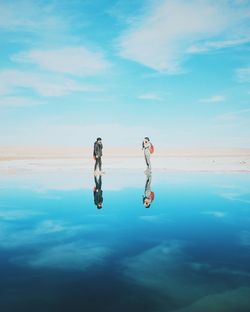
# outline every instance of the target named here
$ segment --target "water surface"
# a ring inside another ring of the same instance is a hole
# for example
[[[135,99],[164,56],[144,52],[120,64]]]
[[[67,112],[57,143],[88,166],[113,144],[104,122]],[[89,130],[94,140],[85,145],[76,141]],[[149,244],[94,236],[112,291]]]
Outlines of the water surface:
[[[87,172],[80,172],[76,170],[58,172],[30,173],[1,175],[0,183],[0,311],[8,312],[23,311],[146,311],[176,311],[180,312],[201,311],[250,311],[250,175],[246,174],[170,173],[153,171],[150,191],[154,192],[154,199],[149,208],[145,208],[143,201],[147,179],[143,172],[128,170],[112,170],[102,177],[101,186],[96,184],[93,176]],[[99,187],[102,191],[102,208],[96,206],[94,194]]]

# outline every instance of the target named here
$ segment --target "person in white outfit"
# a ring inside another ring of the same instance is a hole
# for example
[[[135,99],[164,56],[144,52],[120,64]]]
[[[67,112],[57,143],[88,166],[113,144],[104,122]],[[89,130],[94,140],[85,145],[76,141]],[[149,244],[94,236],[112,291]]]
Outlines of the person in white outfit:
[[[151,155],[150,151],[151,143],[148,137],[145,137],[142,144],[142,148],[144,152],[144,155],[147,167],[146,172],[150,172],[151,170],[151,161],[150,159]]]

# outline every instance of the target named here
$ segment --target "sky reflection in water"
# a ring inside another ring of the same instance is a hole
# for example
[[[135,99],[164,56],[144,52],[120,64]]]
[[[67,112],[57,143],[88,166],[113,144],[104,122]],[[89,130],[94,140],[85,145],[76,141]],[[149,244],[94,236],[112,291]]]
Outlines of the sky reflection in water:
[[[46,173],[10,175],[1,176],[0,181],[0,255],[1,269],[0,296],[0,311],[6,311],[109,311],[176,311],[180,312],[199,311],[250,311],[250,190],[250,176],[246,174],[204,174],[152,172],[152,181],[140,171],[117,170],[102,177],[102,181],[89,174],[75,171],[60,173]],[[150,207],[146,209],[144,203],[147,196],[150,200]],[[102,208],[96,206],[101,200]]]

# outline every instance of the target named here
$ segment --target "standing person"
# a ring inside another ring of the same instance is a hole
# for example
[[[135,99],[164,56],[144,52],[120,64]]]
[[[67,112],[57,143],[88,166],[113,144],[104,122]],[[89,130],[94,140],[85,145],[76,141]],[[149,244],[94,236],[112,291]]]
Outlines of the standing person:
[[[144,151],[144,155],[147,167],[146,171],[144,172],[146,173],[151,172],[151,159],[150,161],[151,153],[155,152],[154,151],[154,148],[148,137],[145,137],[142,144],[142,148]]]
[[[94,173],[97,174],[97,165],[99,168],[99,172],[102,173],[102,158],[101,160],[102,155],[102,151],[103,147],[102,140],[99,136],[94,143],[93,157],[95,161],[94,169]]]

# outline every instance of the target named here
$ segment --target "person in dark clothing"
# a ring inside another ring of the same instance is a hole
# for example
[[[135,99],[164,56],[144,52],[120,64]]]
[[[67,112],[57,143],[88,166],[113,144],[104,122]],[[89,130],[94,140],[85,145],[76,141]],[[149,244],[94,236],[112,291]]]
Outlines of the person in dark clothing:
[[[102,139],[99,137],[95,140],[93,152],[93,157],[95,161],[94,170],[95,173],[97,173],[97,167],[99,168],[99,172],[101,173],[102,167],[102,158],[101,160],[102,154],[102,148],[103,150]]]
[[[103,200],[102,182],[102,177],[100,174],[99,177],[94,176],[95,186],[93,191],[94,201],[95,206],[96,204],[97,209],[101,209],[102,208]]]

